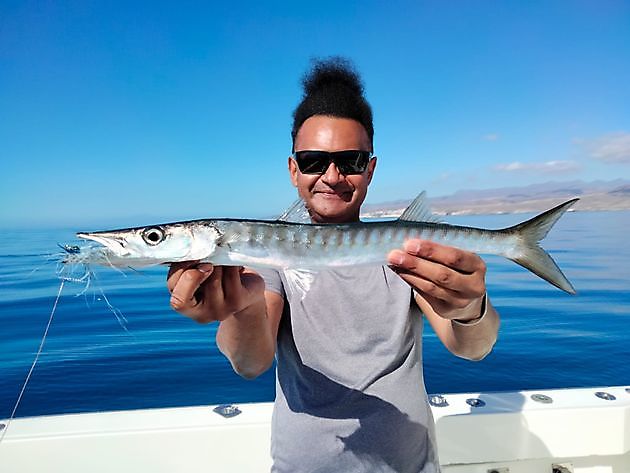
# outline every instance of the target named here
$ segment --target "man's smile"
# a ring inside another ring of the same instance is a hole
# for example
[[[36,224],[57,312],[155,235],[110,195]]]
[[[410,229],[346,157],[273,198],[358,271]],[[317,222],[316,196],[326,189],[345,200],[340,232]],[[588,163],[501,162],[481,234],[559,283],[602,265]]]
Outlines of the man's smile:
[[[317,190],[312,192],[314,193],[312,194],[321,196],[322,198],[334,200],[341,200],[346,201],[350,200],[352,195],[352,191],[350,190],[339,192],[328,190],[329,191],[323,190]]]

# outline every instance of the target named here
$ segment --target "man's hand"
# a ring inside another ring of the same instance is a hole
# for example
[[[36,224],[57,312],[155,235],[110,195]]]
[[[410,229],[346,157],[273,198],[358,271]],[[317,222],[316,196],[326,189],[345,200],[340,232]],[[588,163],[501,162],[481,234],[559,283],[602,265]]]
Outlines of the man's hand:
[[[193,262],[174,263],[170,268],[167,279],[167,286],[171,294],[170,303],[173,309],[201,323],[206,323],[214,321],[222,321],[231,316],[239,313],[256,304],[264,306],[264,280],[256,273],[242,267],[228,266],[214,266],[210,264],[200,264]]]
[[[482,301],[486,291],[485,281],[486,265],[478,255],[455,248],[442,245],[426,240],[413,239],[405,242],[403,250],[394,250],[389,253],[388,260],[392,268],[426,300],[437,314],[446,319],[471,320],[477,318],[481,315]]]

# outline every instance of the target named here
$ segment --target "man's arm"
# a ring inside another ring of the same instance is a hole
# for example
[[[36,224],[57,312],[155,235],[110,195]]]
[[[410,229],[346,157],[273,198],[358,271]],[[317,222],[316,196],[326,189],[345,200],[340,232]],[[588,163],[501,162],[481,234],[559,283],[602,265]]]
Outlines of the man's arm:
[[[472,360],[482,360],[492,349],[497,337],[499,322],[499,315],[487,299],[485,310],[479,319],[463,323],[447,319],[436,313],[433,308],[420,294],[416,293],[414,298],[438,337],[450,352],[460,357]]]
[[[263,279],[253,271],[238,267],[213,266],[209,264],[197,264],[193,262],[172,264],[168,277],[167,285],[171,293],[171,306],[177,311],[201,323],[220,322],[216,337],[219,348],[230,361],[235,371],[245,378],[254,378],[269,368],[272,364],[276,346],[276,337],[284,303],[282,296],[270,291],[266,291]]]
[[[272,364],[275,353],[277,334],[284,303],[283,297],[273,291],[265,291],[265,310],[257,309],[229,317],[221,322],[216,337],[217,344],[222,353],[229,359],[235,371],[240,375],[248,379],[254,378],[266,371]]]
[[[415,239],[405,242],[404,250],[394,250],[387,256],[392,268],[415,289],[415,300],[431,324],[440,339],[449,351],[460,357],[475,360],[481,359],[490,352],[496,340],[499,324],[499,317],[486,296],[485,278],[486,266],[482,259],[476,254],[428,241]]]

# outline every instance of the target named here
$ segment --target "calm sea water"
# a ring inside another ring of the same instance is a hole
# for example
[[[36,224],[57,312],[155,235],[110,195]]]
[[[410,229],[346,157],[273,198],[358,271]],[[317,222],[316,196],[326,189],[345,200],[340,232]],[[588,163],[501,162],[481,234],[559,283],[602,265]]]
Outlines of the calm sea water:
[[[630,252],[627,241],[630,228],[630,212],[587,212],[566,214],[543,242],[580,293],[571,297],[500,257],[487,257],[490,298],[503,316],[500,336],[494,351],[481,362],[466,362],[449,354],[428,327],[424,339],[425,379],[429,392],[492,391],[630,384]],[[219,354],[214,341],[216,325],[199,325],[170,310],[165,285],[166,267],[124,274],[105,268],[97,272],[98,280],[82,295],[83,285],[67,283],[41,357],[16,416],[238,402],[270,401],[274,396],[273,369],[254,381],[245,381],[234,374],[228,362]],[[56,243],[74,242],[73,229],[5,231],[0,235],[0,419],[9,415],[38,347],[59,286],[54,262],[47,262],[46,255],[57,251]],[[519,222],[525,215],[450,217],[450,223],[496,228]],[[122,329],[102,293],[127,318],[127,331]]]

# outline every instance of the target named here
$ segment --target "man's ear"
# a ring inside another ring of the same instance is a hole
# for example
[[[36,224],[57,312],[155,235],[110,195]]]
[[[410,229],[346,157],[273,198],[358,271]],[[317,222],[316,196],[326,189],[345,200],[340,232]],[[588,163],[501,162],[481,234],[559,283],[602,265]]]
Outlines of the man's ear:
[[[288,169],[290,176],[291,181],[294,187],[297,187],[297,177],[298,169],[297,164],[295,160],[291,155],[288,159]]]
[[[367,169],[367,178],[368,184],[370,184],[372,180],[377,161],[377,157],[375,156],[369,161]]]

